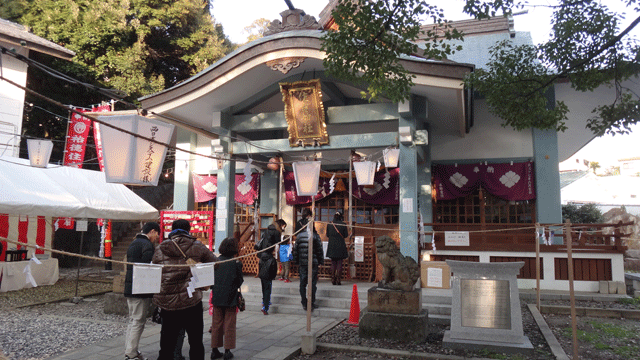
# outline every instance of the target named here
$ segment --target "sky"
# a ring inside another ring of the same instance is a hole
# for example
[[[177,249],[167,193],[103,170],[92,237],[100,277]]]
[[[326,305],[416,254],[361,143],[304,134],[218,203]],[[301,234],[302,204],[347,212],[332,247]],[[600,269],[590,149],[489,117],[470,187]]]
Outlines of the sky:
[[[216,21],[222,24],[226,35],[235,43],[245,43],[248,34],[243,33],[243,29],[251,24],[255,19],[265,18],[271,21],[276,19],[281,20],[279,13],[288,9],[284,0],[213,0],[212,13]],[[603,163],[607,163],[619,158],[640,157],[640,125],[635,125],[631,135],[604,136],[595,139],[580,150],[576,155],[580,157]],[[515,26],[516,31],[529,31],[535,44],[547,40],[550,32],[551,9],[543,6],[526,7],[527,13],[514,16]],[[461,12],[464,0],[439,0],[434,2],[443,8],[446,17],[451,20],[462,20],[470,18]],[[329,0],[290,0],[294,6],[319,19],[319,14],[326,5]],[[606,0],[606,4],[611,8],[619,12],[626,12],[622,0]],[[532,4],[545,4],[552,3],[552,0],[530,0]]]

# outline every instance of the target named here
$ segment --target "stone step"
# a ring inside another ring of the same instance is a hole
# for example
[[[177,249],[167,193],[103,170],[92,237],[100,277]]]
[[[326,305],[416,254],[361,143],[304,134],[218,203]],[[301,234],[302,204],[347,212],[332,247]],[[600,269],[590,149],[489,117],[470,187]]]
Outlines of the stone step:
[[[316,294],[316,301],[319,308],[313,311],[313,316],[349,319],[350,314],[353,290],[353,283],[344,281],[342,286],[332,286],[328,280],[321,279],[318,283],[318,288]],[[285,283],[274,279],[271,298],[270,314],[305,314],[300,301],[299,286],[299,280],[294,278],[291,283]],[[423,289],[422,302],[422,307],[428,311],[429,317],[440,323],[449,323],[451,312],[451,303],[450,292],[426,291],[431,289]],[[262,307],[262,293],[260,280],[253,277],[245,276],[245,281],[241,289],[246,302],[247,309],[260,311]],[[361,312],[367,305],[367,290],[377,284],[374,283],[358,283],[358,300]]]

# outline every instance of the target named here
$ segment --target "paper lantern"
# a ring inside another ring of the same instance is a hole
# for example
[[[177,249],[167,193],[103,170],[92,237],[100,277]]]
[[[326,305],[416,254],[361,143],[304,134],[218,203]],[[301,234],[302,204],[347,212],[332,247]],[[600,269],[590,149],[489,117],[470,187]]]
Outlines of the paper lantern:
[[[103,144],[103,149],[105,168],[106,182],[123,184],[156,186],[162,169],[166,154],[166,146],[124,133],[108,126],[100,126],[100,131]],[[153,139],[161,143],[169,143],[171,139],[175,126],[155,119],[148,118],[134,114],[126,115],[102,116],[97,117],[106,123],[142,136]]]
[[[399,149],[395,148],[393,149],[385,149],[383,150],[383,154],[385,165],[385,167],[396,167],[398,166],[399,154]]]
[[[321,161],[304,161],[300,162],[293,162],[293,168],[297,194],[300,196],[315,196],[318,192],[318,187],[321,164]]]
[[[267,167],[268,169],[273,170],[278,170],[280,165],[279,164],[280,160],[274,157],[270,159],[268,164]]]
[[[356,173],[356,177],[358,185],[373,185],[375,172],[376,163],[371,161],[363,161],[359,162],[354,162],[353,166]]]
[[[28,139],[27,141],[28,153],[31,166],[35,167],[46,168],[50,158],[52,152],[53,144],[52,140],[40,139]]]

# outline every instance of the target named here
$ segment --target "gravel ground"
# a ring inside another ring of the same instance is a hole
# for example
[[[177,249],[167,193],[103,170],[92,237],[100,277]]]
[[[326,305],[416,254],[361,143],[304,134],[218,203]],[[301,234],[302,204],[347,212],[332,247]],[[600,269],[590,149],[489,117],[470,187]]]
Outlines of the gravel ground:
[[[111,291],[112,283],[79,281],[78,294],[86,298],[78,304],[73,304],[68,300],[76,294],[76,269],[60,269],[61,277],[55,286],[45,286],[0,294],[0,360],[3,352],[9,360],[43,360],[55,355],[74,349],[105,341],[124,334],[127,322],[126,316],[103,314],[104,295],[89,296],[87,294]],[[442,348],[443,333],[450,328],[444,325],[432,325],[432,333],[426,341],[419,343],[403,343],[395,341],[359,338],[357,327],[341,324],[322,335],[317,341],[327,343],[400,350],[446,355],[455,355],[468,357],[522,360],[553,360],[550,349],[527,307],[523,305],[522,309],[524,333],[534,345],[535,353],[531,356],[494,354],[487,352],[467,352]],[[585,335],[580,337],[580,358],[609,360],[640,359],[640,342],[636,336],[640,331],[640,321],[625,319],[578,318],[578,329],[586,331],[604,327],[604,333],[595,340]],[[543,315],[567,354],[571,357],[572,347],[570,327],[570,317],[565,315]],[[313,356],[301,355],[294,359],[403,359],[398,357],[365,353],[351,353],[319,349]],[[631,304],[578,301],[575,306],[620,309],[638,309],[637,305]],[[569,301],[544,301],[543,305],[569,305]],[[81,271],[81,278],[85,275],[96,270],[86,269]],[[43,302],[47,304],[20,307],[20,306]]]
[[[76,270],[60,269],[61,277],[55,286],[45,286],[4,293],[0,293],[0,349],[9,360],[39,360],[71,350],[107,340],[125,334],[128,319],[124,316],[104,314],[104,295],[92,296],[77,304],[72,303],[68,300],[76,295]],[[78,296],[84,296],[91,293],[111,291],[113,283],[79,281],[78,286]],[[17,307],[23,305],[43,302],[52,301],[46,304],[26,307]],[[82,271],[81,275],[91,269]]]
[[[554,360],[555,358],[527,307],[523,303],[522,310],[524,335],[528,337],[535,349],[534,355],[522,355],[498,354],[487,351],[471,352],[447,349],[442,346],[443,333],[450,328],[444,325],[433,325],[431,335],[423,342],[404,343],[396,341],[359,338],[357,327],[341,324],[330,330],[318,338],[318,342],[366,347],[390,349],[445,355],[454,355],[469,358],[482,358],[524,360]],[[578,317],[578,331],[590,331],[591,335],[579,335],[579,358],[605,360],[617,360],[640,359],[640,340],[636,337],[640,330],[640,320],[621,319]],[[573,346],[571,328],[571,318],[566,315],[543,315],[567,355],[571,358]],[[358,359],[405,359],[405,357],[394,357],[364,353],[354,353],[319,349],[314,355],[300,355],[293,359],[302,360],[333,359],[337,360]],[[640,310],[637,305],[613,302],[576,301],[576,307]],[[544,301],[541,305],[552,305],[569,306],[569,301]],[[595,328],[600,328],[602,335],[593,335]]]

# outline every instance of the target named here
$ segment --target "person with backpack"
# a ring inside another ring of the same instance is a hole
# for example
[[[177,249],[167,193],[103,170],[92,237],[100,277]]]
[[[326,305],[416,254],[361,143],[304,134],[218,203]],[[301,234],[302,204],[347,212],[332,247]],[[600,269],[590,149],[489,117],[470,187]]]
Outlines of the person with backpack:
[[[261,251],[258,255],[259,259],[259,276],[261,280],[263,299],[261,312],[265,315],[268,315],[268,311],[271,304],[270,297],[271,299],[272,283],[277,274],[277,262],[274,256],[275,250],[274,251],[275,246],[274,245],[279,243],[281,239],[281,235],[287,225],[283,219],[278,219],[273,224],[269,225],[260,242],[259,247]]]

